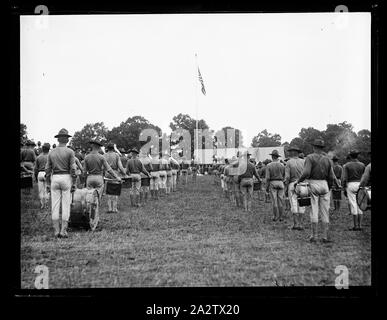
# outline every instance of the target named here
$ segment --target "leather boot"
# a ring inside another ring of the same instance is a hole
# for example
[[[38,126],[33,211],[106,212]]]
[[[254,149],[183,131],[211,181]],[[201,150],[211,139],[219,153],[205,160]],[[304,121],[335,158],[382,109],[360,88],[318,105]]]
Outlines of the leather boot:
[[[54,234],[55,237],[59,237],[60,233],[60,225],[59,220],[53,220]]]
[[[68,238],[67,230],[68,222],[64,220],[62,220],[61,232],[60,233],[61,238]]]

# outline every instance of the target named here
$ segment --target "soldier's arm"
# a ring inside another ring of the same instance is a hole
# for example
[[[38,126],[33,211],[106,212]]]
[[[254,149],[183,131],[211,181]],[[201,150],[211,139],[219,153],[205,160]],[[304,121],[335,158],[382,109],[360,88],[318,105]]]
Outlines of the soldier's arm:
[[[305,159],[303,172],[301,176],[298,180],[297,183],[300,182],[304,181],[304,180],[309,178],[310,176],[312,164],[310,158],[306,157],[308,158]]]

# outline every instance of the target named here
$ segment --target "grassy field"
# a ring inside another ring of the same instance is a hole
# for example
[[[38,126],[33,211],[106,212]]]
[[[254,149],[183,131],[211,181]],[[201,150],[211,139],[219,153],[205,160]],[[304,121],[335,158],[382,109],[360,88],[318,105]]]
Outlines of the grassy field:
[[[158,201],[150,201],[144,208],[130,208],[126,188],[120,196],[119,214],[107,214],[105,198],[100,213],[101,218],[98,229],[94,232],[73,230],[67,239],[54,239],[49,212],[39,210],[36,185],[32,197],[21,193],[21,288],[34,288],[36,266],[42,264],[49,268],[49,288],[187,286],[333,286],[335,282],[335,266],[344,265],[349,269],[349,286],[371,285],[371,214],[367,211],[364,216],[364,230],[359,232],[346,231],[351,225],[352,217],[348,215],[348,208],[343,199],[342,210],[331,217],[331,230],[332,244],[314,243],[307,242],[309,232],[308,215],[305,216],[305,231],[290,231],[291,220],[290,216],[283,222],[271,222],[271,205],[254,199],[253,212],[248,213],[230,206],[227,200],[221,197],[220,187],[212,185],[212,179],[208,176],[199,176],[196,184],[190,183],[185,187],[179,186],[178,191]]]

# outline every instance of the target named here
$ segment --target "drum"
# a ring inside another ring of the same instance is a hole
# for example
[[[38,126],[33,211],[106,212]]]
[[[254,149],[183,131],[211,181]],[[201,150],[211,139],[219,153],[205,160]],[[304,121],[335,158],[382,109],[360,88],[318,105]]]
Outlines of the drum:
[[[94,231],[98,225],[99,219],[99,208],[98,191],[95,189],[90,189],[84,188],[82,189],[76,189],[72,195],[72,201],[70,211],[69,227],[74,228],[82,228]]]
[[[259,181],[254,181],[253,184],[253,190],[256,191],[261,190],[261,182]]]
[[[295,189],[295,193],[297,194],[297,201],[299,206],[302,207],[309,206],[311,205],[311,201],[309,185],[308,183],[298,183]]]
[[[367,211],[365,210],[371,209],[371,187],[366,187],[362,188],[359,188],[358,193],[357,191],[356,197],[357,203],[359,207],[362,211]]]
[[[333,200],[341,200],[342,196],[342,192],[341,191],[343,190],[339,189],[332,189],[332,196]]]
[[[121,195],[121,191],[122,183],[118,181],[107,181],[106,184],[106,188],[105,193],[108,195],[112,195],[119,196]]]
[[[132,183],[132,179],[130,178],[123,178],[124,182],[122,184],[122,188],[127,189],[131,188]]]
[[[148,177],[144,177],[142,178],[141,179],[141,186],[146,187],[150,186],[150,178]]]
[[[20,188],[23,189],[32,188],[33,186],[33,175],[30,173],[23,173],[22,171],[20,181]]]

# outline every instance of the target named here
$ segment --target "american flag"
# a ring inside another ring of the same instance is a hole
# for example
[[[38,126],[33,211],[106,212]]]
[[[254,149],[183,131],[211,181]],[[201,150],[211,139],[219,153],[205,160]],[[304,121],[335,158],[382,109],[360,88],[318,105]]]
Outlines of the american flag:
[[[199,67],[198,68],[198,74],[199,80],[201,84],[202,87],[201,90],[204,95],[206,95],[206,92],[202,76],[201,75]]]

